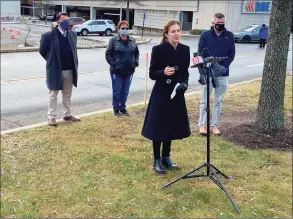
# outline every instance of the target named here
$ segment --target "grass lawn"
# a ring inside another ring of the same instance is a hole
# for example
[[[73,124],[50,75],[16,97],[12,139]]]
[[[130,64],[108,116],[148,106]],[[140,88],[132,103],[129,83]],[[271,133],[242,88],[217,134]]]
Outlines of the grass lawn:
[[[206,139],[193,132],[191,137],[181,141],[174,141],[172,148],[172,158],[182,169],[178,171],[172,171],[162,177],[152,172],[152,164],[153,160],[151,142],[143,138],[140,134],[143,123],[145,108],[141,106],[129,110],[132,116],[118,118],[109,113],[105,113],[85,118],[79,123],[62,123],[56,128],[46,126],[17,133],[2,136],[1,143],[1,217],[33,217],[38,218],[43,217],[60,218],[71,217],[104,218],[108,217],[115,218],[127,217],[144,218],[167,218],[171,217],[194,218],[292,218],[292,153],[269,150],[252,150],[226,141],[220,137],[212,137],[211,147],[212,151],[211,159],[213,164],[226,174],[232,176],[233,181],[221,180],[241,210],[241,214],[237,214],[224,193],[210,180],[206,178],[181,180],[166,190],[160,190],[161,186],[205,162],[206,154]],[[249,84],[240,85],[229,88],[224,106],[224,113],[243,110],[253,110],[257,106],[260,82],[254,82]],[[187,96],[191,125],[194,130],[199,104],[199,98],[198,94]],[[287,112],[292,112],[292,77],[288,77],[287,81],[285,107]]]

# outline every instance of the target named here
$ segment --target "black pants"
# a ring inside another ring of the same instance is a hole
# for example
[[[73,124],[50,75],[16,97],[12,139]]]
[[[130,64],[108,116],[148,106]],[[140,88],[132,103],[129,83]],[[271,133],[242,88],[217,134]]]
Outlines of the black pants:
[[[266,40],[264,39],[260,39],[260,45],[261,49],[263,47],[265,47]]]
[[[160,153],[161,146],[162,142],[159,142],[153,141],[153,147],[154,159],[159,159],[161,158]],[[162,157],[170,157],[171,145],[171,141],[169,142],[163,142]]]

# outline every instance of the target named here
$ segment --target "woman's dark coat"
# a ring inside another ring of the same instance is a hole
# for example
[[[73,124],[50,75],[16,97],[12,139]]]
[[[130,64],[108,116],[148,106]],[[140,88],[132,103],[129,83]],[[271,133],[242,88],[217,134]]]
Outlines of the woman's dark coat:
[[[152,51],[151,60],[149,71],[149,75],[152,80],[156,80],[151,95],[142,131],[143,136],[150,140],[162,142],[186,138],[190,136],[190,129],[188,116],[184,94],[184,92],[177,92],[176,96],[172,99],[170,97],[173,90],[178,81],[180,83],[184,82],[188,84],[189,73],[188,70],[190,62],[190,51],[188,46],[179,43],[175,50],[171,44],[167,42],[153,47]],[[168,66],[172,67],[178,65],[178,69],[174,75],[170,76],[164,76],[164,69]],[[171,79],[171,84],[166,83],[166,79]]]

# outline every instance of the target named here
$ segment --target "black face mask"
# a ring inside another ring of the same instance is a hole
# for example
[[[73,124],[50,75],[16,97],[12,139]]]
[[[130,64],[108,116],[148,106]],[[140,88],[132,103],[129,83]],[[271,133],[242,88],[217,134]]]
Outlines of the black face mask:
[[[225,28],[225,24],[215,24],[215,29],[220,32],[222,32]]]

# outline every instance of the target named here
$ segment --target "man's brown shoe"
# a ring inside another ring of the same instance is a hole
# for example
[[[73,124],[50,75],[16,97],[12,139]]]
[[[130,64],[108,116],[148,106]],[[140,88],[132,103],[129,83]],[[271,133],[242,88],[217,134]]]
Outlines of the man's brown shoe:
[[[211,126],[211,133],[215,135],[220,135],[220,132],[216,126]]]
[[[199,131],[200,135],[207,135],[207,130],[206,126],[201,126]]]
[[[48,125],[51,126],[57,126],[57,123],[55,118],[50,118],[52,119],[48,119]]]
[[[76,121],[81,121],[81,119],[77,117],[75,117],[71,115],[72,116],[64,117],[63,120],[67,121],[78,122]]]

